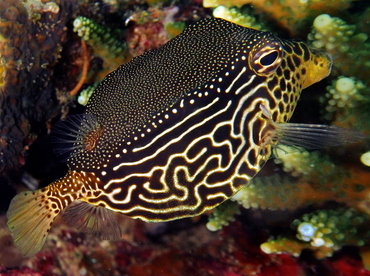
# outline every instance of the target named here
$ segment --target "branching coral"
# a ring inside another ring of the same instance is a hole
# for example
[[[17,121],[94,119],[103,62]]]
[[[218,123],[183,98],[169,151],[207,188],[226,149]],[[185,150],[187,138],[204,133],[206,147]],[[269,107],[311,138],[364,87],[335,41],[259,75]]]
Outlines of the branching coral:
[[[98,82],[82,90],[79,95],[77,100],[80,105],[86,106],[87,103],[92,94],[96,88],[98,84]]]
[[[132,57],[139,55],[146,51],[160,47],[171,38],[181,32],[185,26],[185,22],[173,22],[173,15],[178,12],[178,8],[166,8],[162,10],[158,8],[149,8],[148,10],[138,11],[132,14],[126,23],[130,22],[134,22],[130,33],[127,38],[127,43],[120,38],[122,31],[110,29],[99,24],[88,18],[79,15],[73,22],[74,30],[91,48],[94,54],[102,58],[104,63],[104,68],[94,80],[98,82],[108,73],[120,65],[126,62]],[[81,92],[78,98],[78,102],[82,105],[86,105],[87,102],[97,84],[95,84]]]
[[[295,158],[289,158],[290,153],[283,152],[292,150],[285,147],[280,149],[278,157],[286,171],[292,173],[298,177],[294,182],[291,178],[275,175],[268,177],[262,177],[253,179],[250,184],[243,187],[232,199],[247,208],[254,208],[274,210],[295,210],[299,208],[310,206],[322,206],[325,202],[334,200],[349,207],[332,210],[320,210],[306,214],[291,223],[291,228],[296,232],[291,234],[287,231],[281,236],[261,244],[261,249],[268,254],[275,253],[282,254],[287,253],[298,257],[304,248],[312,250],[317,258],[322,258],[330,256],[344,245],[354,245],[362,247],[370,242],[369,226],[370,218],[370,186],[368,180],[368,173],[364,170],[353,167],[348,168],[349,172],[344,172],[341,167],[332,163],[327,157],[305,151],[294,152]],[[365,247],[363,254],[364,259],[367,251]],[[301,169],[309,167],[307,171]]]
[[[347,128],[356,128],[360,129],[364,132],[368,132],[370,125],[370,123],[368,119],[370,107],[370,101],[368,98],[369,88],[365,86],[363,82],[353,77],[345,77],[341,76],[331,82],[333,83],[327,87],[327,92],[325,96],[320,98],[321,103],[325,105],[325,110],[322,114],[326,120],[332,120],[334,124],[340,125]]]
[[[226,0],[203,0],[203,5],[206,7],[217,7],[221,5],[229,7],[232,6],[241,6],[247,4],[251,4],[256,11],[266,14],[272,19],[276,21],[279,26],[288,30],[293,34],[299,34],[299,32],[310,24],[314,17],[322,13],[336,14],[340,10],[346,9],[353,1],[349,0],[329,0],[325,1],[307,0],[302,1],[296,0],[238,0],[234,1]]]
[[[258,177],[252,180],[251,183],[243,187],[232,199],[236,201],[246,209],[253,208],[276,210],[293,210],[315,203],[321,203],[333,197],[336,191],[334,188],[324,191],[320,189],[316,189],[308,183],[304,182],[295,183],[287,177],[281,177],[277,175],[274,175],[270,177]]]
[[[337,108],[352,108],[356,107],[356,102],[363,100],[364,97],[361,95],[361,91],[366,87],[361,81],[357,81],[353,78],[344,77],[340,77],[332,82],[332,86],[329,86],[327,90],[330,92],[326,95],[329,100],[329,105],[332,107],[327,107],[327,111],[332,112]]]
[[[240,213],[239,208],[239,204],[235,202],[228,200],[227,201],[215,208],[213,212],[209,217],[209,221],[206,226],[210,231],[214,231],[219,230],[224,226],[228,225],[230,221],[234,221],[235,219],[235,215]]]
[[[331,85],[327,87],[328,92],[326,98],[322,97],[321,102],[326,104],[324,118],[328,120],[332,120],[334,124],[341,125],[349,128],[355,127],[367,132],[370,125],[368,118],[370,115],[369,87],[370,83],[367,72],[370,70],[370,63],[366,61],[370,60],[370,45],[367,34],[359,32],[356,33],[356,27],[353,25],[349,25],[342,19],[325,14],[322,14],[315,19],[313,25],[313,29],[308,37],[313,47],[328,52],[333,58],[334,69],[332,74],[340,76],[333,81]]]
[[[295,177],[301,177],[303,181],[308,181],[311,179],[316,179],[320,180],[320,183],[324,183],[339,182],[345,176],[345,172],[339,167],[335,166],[328,156],[323,154],[318,151],[308,151],[303,148],[289,146],[283,145],[279,145],[275,150],[275,157],[274,162],[279,165],[281,164],[283,170],[289,173]]]
[[[284,172],[290,172],[293,176],[308,175],[313,169],[315,165],[319,159],[318,152],[313,152],[311,153],[306,150],[302,148],[291,147],[284,145],[279,145],[275,150],[275,154],[276,158],[274,160],[276,164],[282,164]]]
[[[309,214],[305,214],[303,217],[292,222],[292,228],[296,230],[298,239],[306,242],[310,242],[311,246],[318,247],[322,246],[331,247],[335,250],[344,245],[355,245],[362,246],[370,239],[370,233],[368,233],[369,227],[368,223],[370,218],[367,214],[352,209],[341,208],[337,210],[319,210]]]
[[[331,255],[345,245],[352,245],[363,246],[369,243],[370,239],[369,228],[369,215],[358,211],[354,209],[341,208],[337,210],[320,210],[304,215],[300,218],[295,220],[291,223],[291,227],[296,233],[297,240],[287,237],[281,237],[269,241],[261,245],[261,249],[266,253],[279,253],[288,252],[294,255],[298,255],[303,248],[308,248],[316,252],[316,257],[321,258]]]
[[[334,73],[347,76],[354,76],[365,83],[365,85],[370,85],[367,73],[370,68],[370,63],[364,61],[370,60],[370,45],[367,41],[368,37],[366,33],[356,33],[356,29],[354,25],[349,25],[343,20],[337,17],[333,17],[327,14],[321,14],[313,21],[313,29],[308,36],[308,38],[314,48],[320,49],[330,54],[334,60]]]
[[[224,6],[218,6],[218,7],[214,9],[213,14],[214,17],[221,18],[237,24],[242,26],[259,30],[265,30],[267,29],[264,23],[262,22],[258,22],[255,16],[246,12],[245,10],[241,12],[241,9],[234,7],[229,8]]]
[[[302,194],[306,192],[311,192],[313,189],[308,186],[310,185],[297,185],[287,178],[282,178],[277,175],[269,177],[259,177],[255,178],[247,185],[242,187],[242,189],[230,199],[236,201],[246,209],[253,208],[257,208],[274,210],[283,209],[294,209],[303,204],[301,197],[292,195]],[[313,200],[316,196],[312,196]]]
[[[360,159],[363,165],[364,164],[365,166],[369,166],[370,168],[370,151],[363,153],[360,158]]]
[[[301,154],[299,164],[305,164],[304,166],[295,168],[294,159],[290,161],[289,154],[283,154],[284,158],[287,159],[286,164],[282,163],[285,168],[300,178],[293,180],[285,176],[274,175],[269,177],[258,177],[252,180],[248,185],[245,186],[231,199],[236,201],[245,208],[256,208],[274,210],[293,210],[313,204],[319,205],[327,201],[332,200],[345,204],[370,214],[370,187],[366,170],[350,167],[345,171],[341,166],[336,166],[325,156],[321,156],[316,153]],[[306,166],[310,167],[307,171],[303,170]]]
[[[80,16],[73,21],[74,31],[85,41],[94,48],[95,53],[99,55],[100,53],[103,57],[109,55],[114,58],[122,54],[126,51],[126,44],[123,42],[118,40],[116,35],[115,37],[112,30],[108,28],[98,24],[90,19]]]
[[[335,118],[339,121],[343,121],[349,118],[354,112],[354,108],[358,107],[364,99],[364,95],[366,86],[360,81],[352,77],[352,78],[341,76],[334,80],[333,80],[331,85],[327,87],[328,93],[326,93],[325,97],[321,98],[321,102],[327,102],[325,118],[329,120]]]
[[[92,20],[85,17],[79,16],[73,21],[74,30],[84,41],[93,48],[94,54],[103,58],[104,62],[104,66],[108,68],[107,71],[113,71],[114,69],[125,61],[129,60],[130,57],[128,56],[126,43],[120,39],[118,35],[112,30],[108,28],[98,24]],[[107,72],[104,72],[105,76]]]
[[[312,46],[319,49],[323,49],[330,53],[335,55],[341,52],[347,52],[349,49],[348,41],[349,37],[353,36],[355,27],[349,25],[344,21],[339,18],[331,16],[327,14],[321,14],[314,20],[313,25],[313,31],[310,33],[309,38],[312,42]]]

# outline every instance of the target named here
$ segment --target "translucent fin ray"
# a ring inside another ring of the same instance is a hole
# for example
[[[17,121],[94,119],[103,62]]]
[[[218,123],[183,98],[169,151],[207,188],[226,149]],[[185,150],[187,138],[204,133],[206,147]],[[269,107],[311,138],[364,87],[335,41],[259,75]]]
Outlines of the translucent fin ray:
[[[366,137],[363,134],[355,130],[351,129],[346,129],[334,126],[323,125],[315,124],[305,124],[287,123],[282,124],[276,124],[277,128],[277,137],[279,144],[283,144],[293,146],[298,146],[303,147],[307,149],[318,149],[328,147],[344,145],[345,144],[357,142]]]
[[[12,200],[7,213],[8,220],[7,225],[14,239],[15,244],[23,255],[27,257],[31,257],[41,250],[44,244],[49,231],[54,220],[58,213],[55,213],[51,208],[47,209],[46,206],[49,202],[45,199],[47,193],[40,190],[35,191],[29,191],[20,193]]]
[[[77,228],[79,230],[106,240],[116,240],[120,238],[122,234],[118,221],[114,212],[104,207],[96,206],[93,205],[84,201],[76,200],[65,210],[63,214],[63,218],[67,224]]]
[[[53,145],[53,149],[55,153],[58,157],[63,162],[67,160],[72,156],[80,151],[84,146],[84,137],[91,131],[97,128],[98,124],[97,120],[95,115],[90,114],[79,114],[75,115],[71,115],[66,118],[66,120],[57,122],[53,128],[51,134],[51,138]]]

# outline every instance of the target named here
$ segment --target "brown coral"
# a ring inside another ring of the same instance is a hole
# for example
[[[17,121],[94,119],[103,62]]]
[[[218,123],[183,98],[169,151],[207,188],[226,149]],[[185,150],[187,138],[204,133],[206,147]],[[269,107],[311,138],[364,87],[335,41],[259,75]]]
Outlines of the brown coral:
[[[50,118],[53,105],[51,99],[53,66],[55,65],[62,47],[62,43],[65,37],[65,26],[70,17],[72,4],[65,1],[50,2],[46,4],[36,0],[24,3],[19,0],[2,0],[0,4],[0,102],[1,109],[0,116],[0,174],[10,169],[16,168],[23,163],[24,148],[32,141],[28,137],[33,128],[36,129]]]

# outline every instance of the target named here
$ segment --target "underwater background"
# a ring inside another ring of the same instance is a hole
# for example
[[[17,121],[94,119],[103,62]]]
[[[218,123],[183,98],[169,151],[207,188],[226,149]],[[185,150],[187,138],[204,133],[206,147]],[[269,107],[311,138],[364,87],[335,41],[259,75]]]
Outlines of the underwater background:
[[[212,16],[222,18],[243,26],[271,32],[279,37],[305,40],[312,47],[330,54],[333,59],[333,69],[329,77],[303,91],[291,122],[328,124],[358,130],[368,137],[370,129],[370,1],[319,0],[180,0],[176,1],[110,0],[91,1],[87,0],[0,0],[0,263],[0,275],[225,275],[229,276],[250,275],[370,275],[370,141],[366,138],[357,143],[310,151],[291,147],[279,146],[275,153],[255,179],[230,200],[208,213],[197,217],[169,222],[151,224],[117,215],[124,233],[119,241],[101,241],[68,226],[58,217],[43,249],[32,258],[24,258],[15,246],[6,225],[6,212],[12,198],[20,191],[42,188],[66,173],[67,167],[56,158],[51,145],[50,134],[53,124],[68,115],[81,113],[94,89],[104,76],[132,58],[152,49],[156,49],[178,34],[187,26],[203,18]]]

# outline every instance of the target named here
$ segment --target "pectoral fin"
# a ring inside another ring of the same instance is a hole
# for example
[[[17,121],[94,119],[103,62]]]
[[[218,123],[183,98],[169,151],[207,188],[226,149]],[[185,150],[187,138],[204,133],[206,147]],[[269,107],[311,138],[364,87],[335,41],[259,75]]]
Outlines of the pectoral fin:
[[[315,124],[305,124],[287,123],[282,124],[276,124],[276,133],[277,139],[279,144],[302,147],[308,149],[317,149],[342,145],[357,142],[365,138],[366,136],[356,130],[350,129],[346,129],[334,126],[323,125]]]

